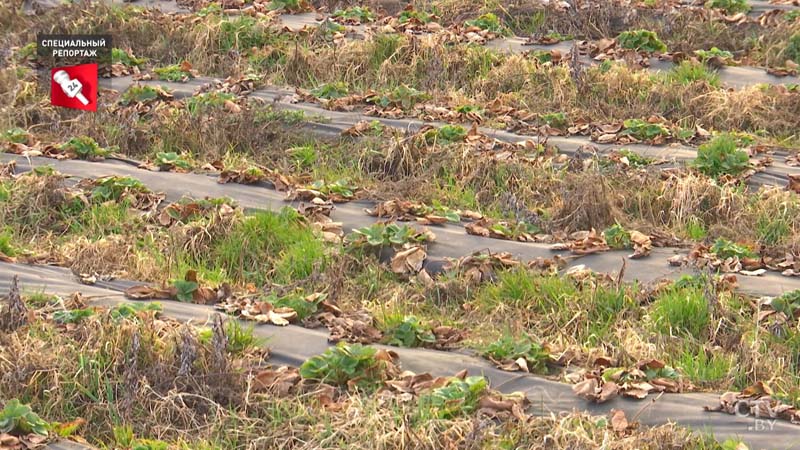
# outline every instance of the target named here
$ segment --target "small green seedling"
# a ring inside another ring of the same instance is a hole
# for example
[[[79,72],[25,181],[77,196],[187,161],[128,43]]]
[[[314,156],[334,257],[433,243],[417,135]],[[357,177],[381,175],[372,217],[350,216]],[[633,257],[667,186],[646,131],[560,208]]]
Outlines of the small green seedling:
[[[158,312],[162,311],[162,305],[159,303],[124,303],[110,310],[109,313],[110,317],[116,320],[125,319],[132,319],[137,317],[139,313],[154,312]]]

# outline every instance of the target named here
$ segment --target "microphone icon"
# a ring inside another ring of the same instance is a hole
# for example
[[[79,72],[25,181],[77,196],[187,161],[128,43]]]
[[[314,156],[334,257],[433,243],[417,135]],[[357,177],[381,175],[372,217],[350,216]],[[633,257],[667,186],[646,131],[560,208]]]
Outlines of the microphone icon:
[[[79,80],[70,78],[69,74],[63,70],[59,70],[53,74],[53,81],[58,84],[66,95],[71,98],[76,98],[85,106],[89,105],[89,101],[81,92],[83,86]]]

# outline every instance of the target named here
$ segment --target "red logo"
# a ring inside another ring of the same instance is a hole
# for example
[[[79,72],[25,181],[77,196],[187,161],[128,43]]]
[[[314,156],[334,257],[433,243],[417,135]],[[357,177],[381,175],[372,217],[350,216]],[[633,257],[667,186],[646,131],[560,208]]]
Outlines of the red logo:
[[[90,111],[97,111],[98,64],[84,64],[74,66],[58,67],[51,69],[51,105]]]

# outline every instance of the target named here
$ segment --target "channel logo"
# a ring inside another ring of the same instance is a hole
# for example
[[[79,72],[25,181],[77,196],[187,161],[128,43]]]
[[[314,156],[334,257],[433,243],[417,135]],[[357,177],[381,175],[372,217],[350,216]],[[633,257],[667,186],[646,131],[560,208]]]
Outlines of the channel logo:
[[[51,104],[55,106],[88,111],[97,111],[98,75],[98,63],[51,68]]]

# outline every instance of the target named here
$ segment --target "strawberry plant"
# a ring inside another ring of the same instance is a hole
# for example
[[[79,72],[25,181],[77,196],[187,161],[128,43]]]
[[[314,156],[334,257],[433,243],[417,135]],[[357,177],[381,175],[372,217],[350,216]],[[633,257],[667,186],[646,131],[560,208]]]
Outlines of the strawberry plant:
[[[476,27],[482,30],[488,31],[499,35],[503,35],[508,33],[507,29],[496,15],[492,13],[486,13],[475,19],[466,21],[464,26],[471,27]]]
[[[127,319],[135,319],[140,313],[155,312],[159,312],[163,309],[160,303],[124,303],[110,310],[109,314],[114,320]]]
[[[665,52],[667,49],[666,45],[659,39],[656,33],[648,30],[633,30],[631,31],[626,31],[617,36],[617,42],[622,48],[651,53],[654,52]]]
[[[670,132],[668,128],[662,124],[658,123],[653,123],[640,119],[626,119],[623,123],[622,135],[628,135],[640,140],[651,140],[660,137],[670,137]]]
[[[404,347],[417,347],[432,343],[436,341],[436,339],[430,328],[425,326],[414,316],[406,316],[402,317],[392,317],[387,320],[386,329],[384,334],[386,344],[393,345]]]
[[[313,96],[319,99],[323,99],[328,100],[341,98],[346,96],[349,94],[349,90],[345,82],[335,82],[333,83],[326,83],[315,88],[310,91]]]
[[[60,145],[59,148],[65,152],[74,153],[78,158],[90,160],[103,158],[110,155],[112,153],[112,149],[102,147],[92,138],[87,136],[73,137],[68,141]]]
[[[17,399],[12,399],[7,402],[2,410],[0,410],[0,433],[11,433],[23,435],[33,433],[44,436],[48,434],[49,424],[32,411],[31,407],[23,404]]]
[[[695,168],[704,174],[711,177],[717,178],[723,175],[730,175],[735,176],[743,172],[749,168],[749,157],[747,153],[738,149],[735,139],[731,135],[723,134],[716,137],[710,142],[700,145],[698,149],[697,156],[691,164]]]
[[[607,243],[611,248],[620,249],[632,248],[631,234],[618,223],[606,229],[603,233]]]
[[[348,22],[362,23],[366,23],[374,21],[375,17],[369,7],[353,6],[355,7],[350,7],[344,10],[338,9],[332,15],[333,18]]]
[[[192,164],[187,161],[181,157],[175,152],[157,152],[155,162],[161,170],[169,170],[176,167],[181,169],[188,170],[192,168]]]
[[[94,315],[95,311],[93,309],[86,308],[82,309],[62,310],[54,312],[52,317],[55,322],[62,324],[71,324],[78,323],[85,319]]]
[[[747,258],[758,257],[755,253],[747,247],[742,245],[737,244],[724,238],[718,238],[710,249],[711,252],[724,259],[730,257]]]
[[[408,86],[404,85],[400,85],[389,91],[383,94],[370,97],[365,100],[368,102],[384,108],[393,107],[398,107],[407,110],[411,108],[416,104],[431,99],[430,95]]]
[[[432,129],[425,132],[424,137],[426,142],[430,144],[437,143],[444,145],[463,141],[467,135],[467,130],[463,127],[459,125],[445,125],[437,129]]]
[[[355,230],[346,238],[350,243],[357,246],[365,244],[369,246],[376,247],[402,246],[406,244],[422,243],[430,239],[428,234],[419,232],[415,229],[407,225],[387,224],[376,223],[368,227],[363,227]]]
[[[477,409],[478,401],[488,388],[488,383],[483,376],[471,376],[464,379],[452,378],[445,386],[433,389],[431,392],[421,395],[419,399],[419,409],[423,416],[430,416],[441,419],[448,419],[472,413]]]
[[[750,12],[751,7],[746,0],[710,0],[705,3],[705,8],[718,9],[722,10],[728,14],[745,13]]]
[[[698,50],[694,51],[695,55],[699,58],[701,62],[706,62],[712,59],[717,59],[723,62],[728,63],[733,59],[733,55],[730,51],[722,50],[716,47],[713,47],[709,50]]]
[[[522,357],[525,360],[530,371],[546,371],[546,364],[550,359],[550,354],[547,347],[533,340],[530,336],[526,335],[516,339],[509,335],[504,335],[484,348],[483,355],[497,362],[508,361],[515,361]]]
[[[95,180],[96,185],[91,194],[92,199],[102,202],[111,200],[115,201],[119,200],[121,196],[127,192],[150,192],[140,181],[130,177],[110,176]]]
[[[411,22],[415,22],[421,24],[426,24],[430,22],[434,19],[433,15],[429,13],[412,9],[406,9],[398,16],[398,20],[400,24],[405,24]]]
[[[26,130],[19,128],[11,128],[3,132],[0,136],[0,142],[4,142],[13,143],[23,144],[28,142],[30,138],[30,134]]]
[[[308,359],[300,366],[299,373],[303,378],[341,386],[346,385],[352,380],[356,381],[356,386],[370,390],[376,388],[385,377],[387,365],[385,361],[375,358],[378,352],[376,348],[359,344],[348,344],[341,341],[337,346],[328,348],[324,353]]]
[[[335,195],[347,199],[353,198],[354,192],[357,188],[356,186],[352,185],[346,180],[342,179],[343,180],[338,180],[332,183],[327,183],[321,180],[315,181],[309,185],[310,188],[326,195]]]

